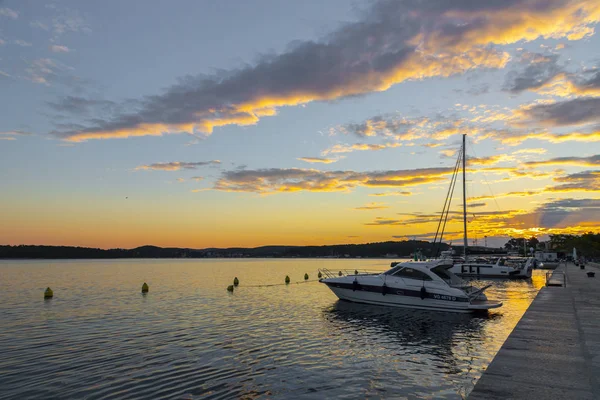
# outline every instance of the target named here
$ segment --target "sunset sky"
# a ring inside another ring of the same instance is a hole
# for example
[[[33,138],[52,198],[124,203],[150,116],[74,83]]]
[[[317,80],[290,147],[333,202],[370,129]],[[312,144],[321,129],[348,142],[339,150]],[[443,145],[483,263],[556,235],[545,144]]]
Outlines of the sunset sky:
[[[511,237],[597,231],[600,221],[600,0],[304,1],[259,0],[87,1],[0,0],[0,244],[38,244],[128,248],[146,244],[194,248],[242,246],[358,243],[430,237],[436,229],[463,134],[467,134],[467,178],[469,242],[500,246]],[[462,244],[461,191],[456,187],[447,239]]]

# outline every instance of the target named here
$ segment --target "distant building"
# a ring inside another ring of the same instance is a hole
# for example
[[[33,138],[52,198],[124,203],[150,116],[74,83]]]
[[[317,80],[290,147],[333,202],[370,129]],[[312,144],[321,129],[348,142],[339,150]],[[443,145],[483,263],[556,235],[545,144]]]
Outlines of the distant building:
[[[556,252],[537,251],[534,253],[534,257],[539,261],[544,262],[555,262],[558,260],[558,256]]]

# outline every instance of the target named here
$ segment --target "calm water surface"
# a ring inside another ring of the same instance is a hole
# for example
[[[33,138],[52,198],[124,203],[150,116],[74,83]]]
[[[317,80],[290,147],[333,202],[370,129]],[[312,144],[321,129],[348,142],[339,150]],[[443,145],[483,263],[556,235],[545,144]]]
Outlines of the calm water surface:
[[[343,269],[366,268],[386,270],[390,260],[288,259],[237,259],[229,260],[136,260],[0,261],[0,399],[48,398],[187,399],[275,398],[279,399],[320,398],[460,398],[467,395],[545,282],[542,271],[535,271],[531,281],[494,281],[495,287],[487,291],[488,297],[503,300],[505,305],[485,317],[399,309],[339,302],[326,286],[317,282],[265,287],[249,286],[282,283],[287,274],[293,282],[302,280],[305,272],[315,279],[318,268]],[[232,295],[225,290],[236,275],[241,283]],[[54,299],[45,301],[42,291],[49,285],[54,291]],[[139,294],[143,281],[151,286],[148,295]]]

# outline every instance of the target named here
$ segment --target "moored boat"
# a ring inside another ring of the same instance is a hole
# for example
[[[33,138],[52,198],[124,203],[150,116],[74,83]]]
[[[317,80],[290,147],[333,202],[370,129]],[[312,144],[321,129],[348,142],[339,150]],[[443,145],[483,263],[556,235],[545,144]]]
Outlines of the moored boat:
[[[523,278],[530,278],[535,264],[535,259],[531,257],[527,258],[516,258],[498,257],[500,258],[468,260],[464,262],[454,264],[450,271],[459,276],[465,277],[488,278],[510,278],[514,279]]]
[[[338,276],[325,268],[320,270],[325,277],[319,281],[325,283],[339,299],[360,303],[441,311],[469,313],[479,311],[484,311],[502,306],[501,302],[488,300],[484,292],[490,285],[480,288],[471,285],[465,282],[451,272],[452,264],[441,260],[420,262],[403,262],[382,273],[363,273]]]

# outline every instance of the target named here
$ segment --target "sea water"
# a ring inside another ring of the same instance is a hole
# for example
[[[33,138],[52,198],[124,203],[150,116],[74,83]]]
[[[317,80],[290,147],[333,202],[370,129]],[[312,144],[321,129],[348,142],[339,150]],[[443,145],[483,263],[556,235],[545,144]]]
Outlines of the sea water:
[[[504,306],[483,316],[412,310],[340,302],[326,286],[316,281],[318,268],[386,270],[392,260],[356,259],[124,259],[116,260],[70,260],[0,261],[0,399],[50,398],[65,399],[228,399],[237,398],[312,399],[335,398],[461,398],[467,395],[535,297],[544,280],[543,271],[534,271],[533,279],[524,281],[489,281],[495,285],[486,292],[489,298],[504,301]],[[42,294],[48,285],[54,292],[54,298],[45,301]],[[226,290],[236,276],[241,284],[231,293]],[[149,294],[141,294],[142,283],[148,282]],[[293,283],[281,285],[288,274]],[[309,274],[309,282],[304,283],[304,273]]]

